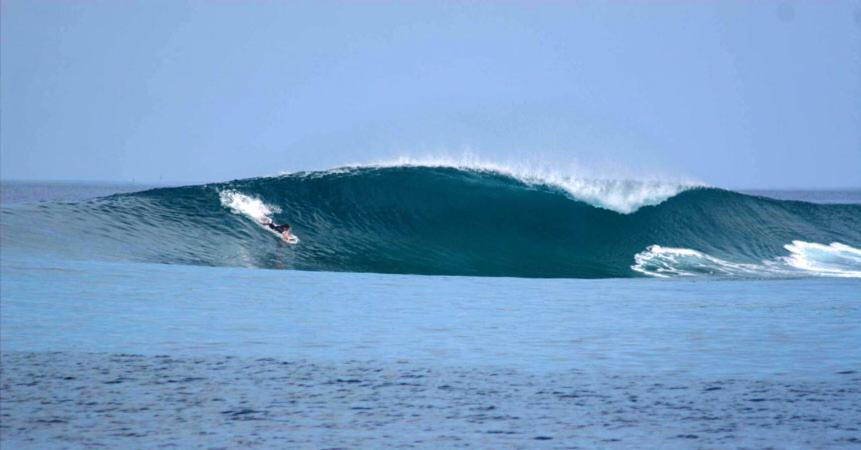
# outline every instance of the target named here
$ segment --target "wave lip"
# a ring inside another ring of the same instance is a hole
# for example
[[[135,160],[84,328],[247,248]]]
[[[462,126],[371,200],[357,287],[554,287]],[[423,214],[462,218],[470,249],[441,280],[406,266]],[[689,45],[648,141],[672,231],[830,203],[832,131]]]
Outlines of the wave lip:
[[[663,247],[659,245],[651,245],[644,251],[636,254],[631,269],[645,275],[662,278],[704,276],[735,277],[776,277],[813,276],[861,278],[861,250],[836,242],[827,245],[796,240],[784,246],[791,254],[764,261],[758,264],[731,262],[692,249],[684,248]]]
[[[653,181],[623,180],[569,179],[561,179],[551,183],[561,187],[575,199],[583,201],[592,205],[625,214],[636,212],[640,207],[657,205],[694,186]]]
[[[594,206],[624,214],[636,212],[640,207],[657,205],[680,193],[693,188],[706,187],[703,183],[688,181],[668,181],[656,179],[615,179],[567,174],[555,169],[529,164],[503,164],[485,161],[475,157],[466,156],[459,158],[401,158],[369,164],[357,164],[312,174],[335,173],[339,174],[348,173],[353,169],[369,168],[374,169],[401,168],[435,168],[454,169],[466,172],[481,172],[507,176],[529,185],[549,186],[557,188],[565,192],[575,200],[582,201]]]

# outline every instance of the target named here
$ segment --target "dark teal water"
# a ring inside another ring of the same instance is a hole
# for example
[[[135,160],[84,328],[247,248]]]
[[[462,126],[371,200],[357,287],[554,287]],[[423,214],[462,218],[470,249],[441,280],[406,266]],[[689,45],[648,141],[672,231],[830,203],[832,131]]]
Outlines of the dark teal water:
[[[66,256],[161,263],[330,271],[439,275],[595,278],[650,276],[710,275],[728,277],[861,276],[861,204],[826,204],[774,199],[718,189],[653,183],[530,179],[493,171],[442,167],[400,166],[353,168],[195,186],[156,189],[73,203],[8,207],[3,210],[3,237],[10,247]],[[291,224],[302,243],[294,246],[282,244],[257,223],[264,217]]]

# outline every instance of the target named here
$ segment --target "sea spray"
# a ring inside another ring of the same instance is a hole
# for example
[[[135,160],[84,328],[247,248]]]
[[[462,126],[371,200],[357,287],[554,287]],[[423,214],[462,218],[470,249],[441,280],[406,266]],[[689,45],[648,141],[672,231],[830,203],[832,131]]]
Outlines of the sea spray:
[[[259,222],[270,219],[273,214],[281,212],[280,208],[266,204],[261,200],[257,198],[249,196],[233,190],[224,190],[219,193],[221,204],[236,214],[242,214]]]
[[[466,154],[458,157],[442,156],[433,156],[420,158],[404,157],[367,164],[361,164],[333,169],[331,173],[341,173],[345,171],[366,168],[444,168],[473,172],[481,172],[508,176],[529,185],[551,186],[568,193],[573,199],[586,202],[594,206],[622,213],[631,213],[643,206],[656,205],[687,189],[707,186],[703,183],[687,178],[645,176],[641,174],[636,177],[616,175],[610,178],[591,172],[584,173],[580,170],[559,171],[558,167],[526,162],[514,163],[501,163],[482,159],[474,155]],[[315,172],[315,177],[327,172]]]

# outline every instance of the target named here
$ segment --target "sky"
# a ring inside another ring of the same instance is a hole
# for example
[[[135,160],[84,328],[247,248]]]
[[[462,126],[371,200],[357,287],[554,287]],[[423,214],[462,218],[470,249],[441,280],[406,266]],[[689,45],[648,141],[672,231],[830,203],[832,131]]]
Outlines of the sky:
[[[2,0],[0,31],[0,178],[7,180],[94,180],[149,183],[218,181],[410,157],[469,155],[502,164],[535,164],[594,177],[619,176],[635,178],[678,177],[730,188],[836,188],[861,186],[861,1],[735,2],[627,1],[611,2],[420,2],[136,1]]]

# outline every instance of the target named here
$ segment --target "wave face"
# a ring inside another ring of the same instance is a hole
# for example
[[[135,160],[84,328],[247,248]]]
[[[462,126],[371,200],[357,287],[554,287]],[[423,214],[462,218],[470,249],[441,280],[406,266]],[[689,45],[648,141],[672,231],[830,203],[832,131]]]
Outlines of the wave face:
[[[485,169],[404,165],[348,168],[115,195],[85,202],[7,207],[3,209],[2,235],[4,248],[37,254],[48,253],[77,258],[115,259],[161,263],[408,274],[588,278],[650,276],[663,277],[686,276],[758,277],[779,276],[861,276],[861,205],[827,205],[773,200],[719,189],[627,181],[545,180]],[[290,224],[302,243],[287,246],[257,223],[266,217]]]

